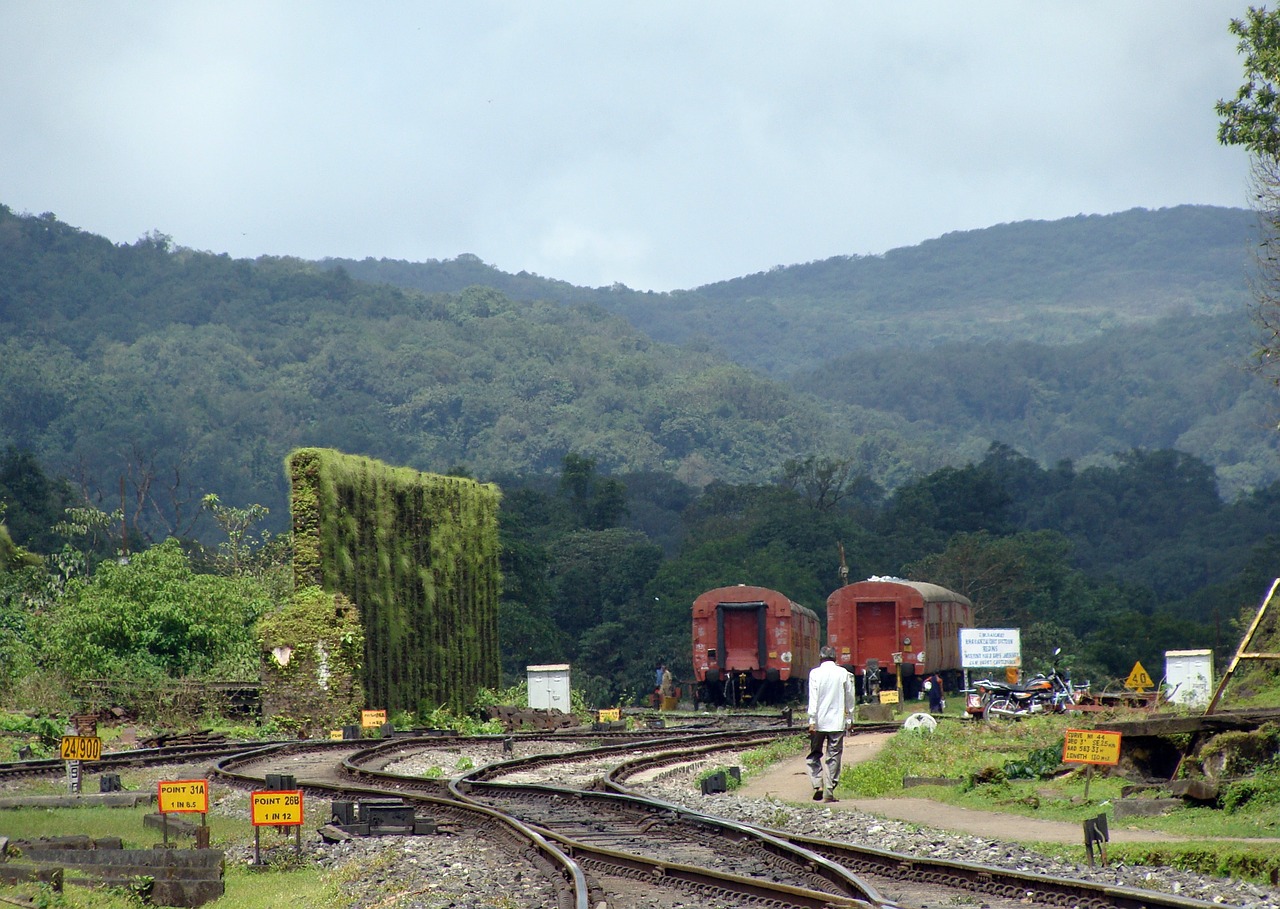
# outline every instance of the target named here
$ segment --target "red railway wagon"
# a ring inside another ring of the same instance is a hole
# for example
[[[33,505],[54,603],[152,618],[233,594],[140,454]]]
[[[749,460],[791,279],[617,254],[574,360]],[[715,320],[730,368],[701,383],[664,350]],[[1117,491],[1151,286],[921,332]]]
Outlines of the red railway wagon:
[[[897,579],[872,579],[842,586],[827,598],[828,644],[836,649],[838,663],[856,674],[859,693],[865,698],[874,696],[878,688],[895,687],[900,675],[905,697],[914,698],[924,677],[937,671],[948,690],[959,687],[962,673],[959,645],[959,629],[973,626],[973,607],[968,598],[935,584]],[[873,673],[867,678],[868,662],[872,662]]]
[[[780,703],[807,697],[807,681],[810,668],[817,663],[821,639],[820,623],[816,613],[776,591],[756,586],[739,585],[709,590],[695,599],[692,608],[692,661],[700,702],[738,706],[760,703]]]

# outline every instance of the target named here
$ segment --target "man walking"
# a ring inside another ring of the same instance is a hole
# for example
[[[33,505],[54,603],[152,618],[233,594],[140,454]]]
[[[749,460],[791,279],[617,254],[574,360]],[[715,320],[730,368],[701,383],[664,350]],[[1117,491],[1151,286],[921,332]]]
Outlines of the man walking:
[[[836,802],[835,790],[840,773],[845,733],[851,728],[854,718],[856,695],[853,675],[835,663],[836,651],[830,645],[820,648],[820,664],[809,674],[808,729],[811,745],[806,759],[815,801]]]

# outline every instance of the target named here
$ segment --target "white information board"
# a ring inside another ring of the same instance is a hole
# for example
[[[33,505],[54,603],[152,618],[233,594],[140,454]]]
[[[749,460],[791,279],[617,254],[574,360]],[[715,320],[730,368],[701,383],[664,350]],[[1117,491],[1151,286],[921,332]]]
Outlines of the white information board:
[[[1021,666],[1020,629],[963,628],[959,631],[962,669]]]

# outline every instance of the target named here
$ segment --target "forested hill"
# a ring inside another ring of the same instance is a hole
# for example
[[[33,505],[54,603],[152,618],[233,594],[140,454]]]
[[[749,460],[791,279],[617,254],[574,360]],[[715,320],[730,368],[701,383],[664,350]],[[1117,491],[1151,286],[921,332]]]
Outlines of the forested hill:
[[[129,516],[147,519],[155,536],[188,532],[202,495],[214,492],[231,504],[267,504],[278,527],[286,515],[283,457],[296,446],[330,447],[436,473],[460,466],[487,480],[500,473],[534,474],[556,470],[568,452],[585,453],[610,472],[663,470],[694,483],[762,479],[796,453],[850,450],[852,436],[810,399],[706,353],[658,345],[621,319],[589,305],[516,302],[487,287],[432,295],[356,281],[340,270],[291,259],[238,260],[173,247],[163,235],[120,246],[46,216],[24,217],[0,207],[0,446],[31,451],[49,471],[83,484],[108,510],[119,506],[122,487]],[[895,421],[866,413],[861,432],[885,431]],[[900,459],[930,455],[923,445]],[[877,451],[892,451],[899,441],[895,435]]]
[[[1256,216],[1245,210],[1203,206],[1180,207],[1017,223],[955,233],[879,256],[851,255],[792,265],[671,294],[642,293],[620,286],[587,290],[525,273],[507,275],[467,254],[452,260],[412,263],[390,260],[333,260],[355,277],[429,291],[456,291],[474,283],[495,287],[515,299],[591,302],[623,315],[653,339],[681,343],[695,340],[755,369],[779,375],[799,374],[852,351],[898,347],[918,349],[948,342],[1025,341],[1062,344],[1091,338],[1115,326],[1145,322],[1173,314],[1204,315],[1243,311],[1249,298],[1248,281],[1257,234]]]
[[[836,456],[888,489],[936,468],[980,460],[992,441],[1007,443],[1049,465],[1064,457],[1087,463],[1135,447],[1177,447],[1214,467],[1229,497],[1280,478],[1270,390],[1245,372],[1250,214],[1223,209],[1185,208],[995,228],[944,237],[913,250],[800,265],[688,292],[648,295],[619,288],[581,289],[529,275],[503,275],[471,257],[425,264],[230,258],[176,247],[162,234],[118,245],[47,216],[22,216],[0,205],[0,444],[30,451],[53,473],[70,477],[116,508],[124,480],[127,509],[158,524],[157,534],[186,531],[202,494],[213,492],[232,504],[262,503],[281,521],[285,511],[282,459],[294,446],[330,447],[434,472],[462,466],[481,478],[554,472],[569,451],[591,457],[605,473],[664,471],[692,484],[768,481],[786,460]],[[1050,328],[1071,344],[1032,343],[1021,336]],[[864,346],[887,332],[910,348]]]

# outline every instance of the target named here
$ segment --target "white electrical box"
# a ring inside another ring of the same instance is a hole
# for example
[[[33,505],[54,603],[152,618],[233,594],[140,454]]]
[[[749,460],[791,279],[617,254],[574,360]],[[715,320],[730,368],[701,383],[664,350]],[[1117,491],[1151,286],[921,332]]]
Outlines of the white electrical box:
[[[1165,675],[1166,696],[1169,701],[1190,706],[1207,706],[1213,690],[1213,655],[1211,650],[1167,651]]]
[[[554,709],[567,714],[570,710],[570,664],[552,664],[548,665],[527,666],[528,701],[530,709]]]

